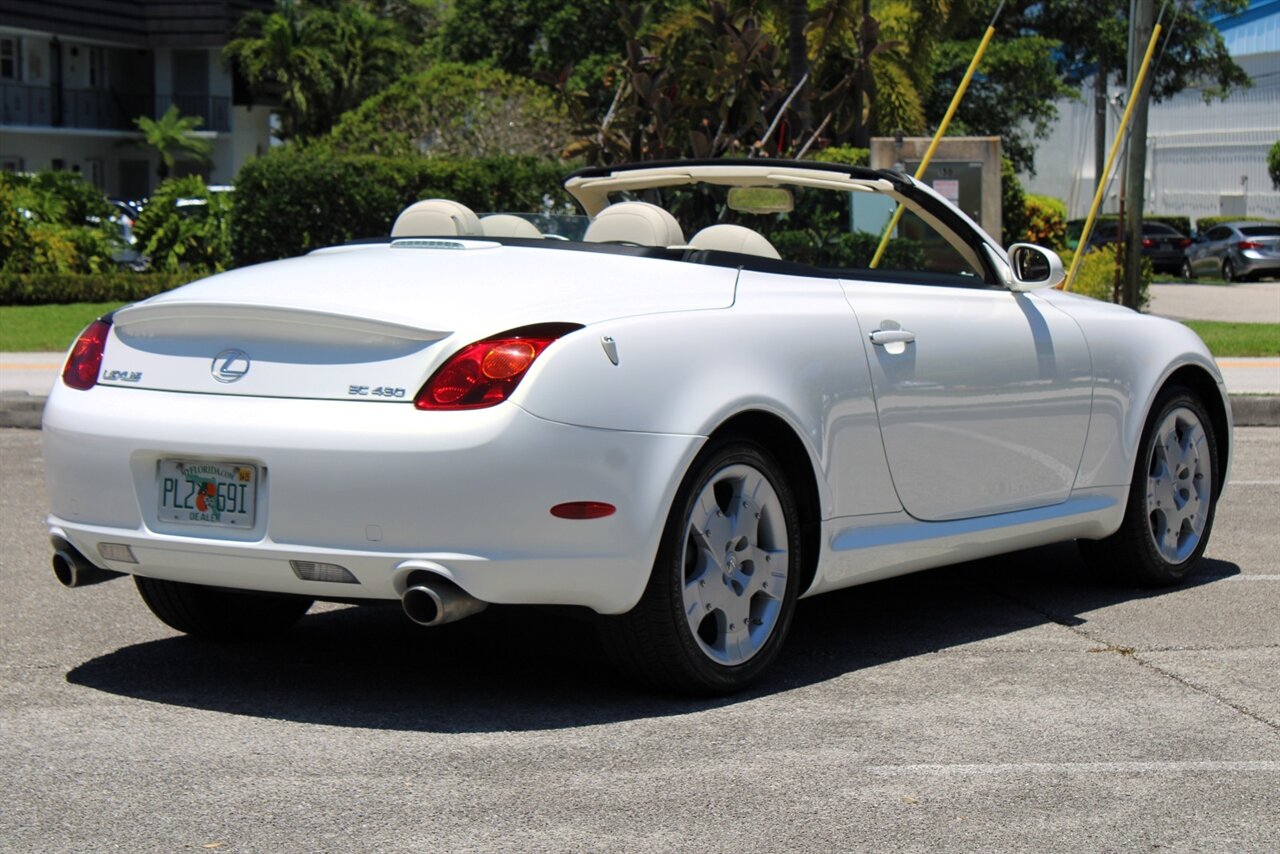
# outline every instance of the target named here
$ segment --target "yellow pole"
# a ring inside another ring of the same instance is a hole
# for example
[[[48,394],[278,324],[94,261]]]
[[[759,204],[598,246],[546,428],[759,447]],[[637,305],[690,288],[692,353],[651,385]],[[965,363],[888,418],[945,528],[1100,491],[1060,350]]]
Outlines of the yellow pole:
[[[966,91],[970,81],[987,47],[995,32],[993,23],[987,29],[971,61],[936,132],[915,174],[917,180],[922,178]],[[872,269],[876,268],[881,260],[891,235],[898,225],[902,212],[902,205],[898,204],[883,235],[870,265]]]
[[[1158,22],[1154,27],[1145,55],[1132,89],[1105,166],[1103,175],[1099,177],[1097,189],[1088,215],[1073,257],[1070,269],[1063,284],[1063,289],[1069,291],[1082,258],[1085,252],[1115,159],[1119,150],[1140,89],[1143,84],[1162,27]]]

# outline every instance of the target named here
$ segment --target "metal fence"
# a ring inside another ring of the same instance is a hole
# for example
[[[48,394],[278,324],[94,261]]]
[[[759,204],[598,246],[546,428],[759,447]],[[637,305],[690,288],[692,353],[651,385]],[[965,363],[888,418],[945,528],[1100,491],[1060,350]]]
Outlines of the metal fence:
[[[183,115],[199,117],[202,121],[201,130],[224,132],[230,131],[230,98],[222,96],[181,94],[156,95],[122,92],[116,90],[64,89],[57,91],[53,87],[6,83],[0,85],[0,124],[33,127],[55,127],[106,130],[135,130],[134,118],[145,115],[159,117],[172,104],[176,104]]]

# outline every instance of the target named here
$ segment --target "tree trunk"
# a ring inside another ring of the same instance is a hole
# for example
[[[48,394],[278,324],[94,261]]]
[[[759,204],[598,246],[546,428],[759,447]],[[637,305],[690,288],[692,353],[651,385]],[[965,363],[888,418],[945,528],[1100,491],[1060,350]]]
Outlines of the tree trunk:
[[[871,7],[870,0],[863,0],[861,17],[858,23],[858,36],[859,64],[853,87],[853,99],[854,117],[852,143],[855,147],[870,148],[871,129],[870,108],[869,100],[874,97],[874,87],[869,56],[876,46],[876,36],[878,28],[871,19]],[[867,115],[864,121],[864,109]]]
[[[1106,164],[1107,148],[1107,74],[1104,62],[1099,56],[1098,68],[1094,81],[1094,148],[1095,170],[1095,194],[1098,187],[1102,185],[1106,178],[1104,174]]]
[[[788,0],[788,79],[790,88],[794,90],[809,70],[805,29],[808,22],[808,0]],[[792,141],[799,140],[807,135],[812,123],[811,119],[810,100],[808,92],[799,94],[793,102],[792,111],[794,115]],[[811,90],[813,85],[811,80],[807,85]]]
[[[1131,308],[1138,308],[1140,289],[1142,225],[1145,197],[1145,177],[1150,79],[1149,75],[1140,90],[1134,94],[1135,101],[1131,121],[1126,179],[1126,248],[1123,304]],[[1131,85],[1137,78],[1143,57],[1154,26],[1154,0],[1132,0],[1131,30],[1128,79]]]

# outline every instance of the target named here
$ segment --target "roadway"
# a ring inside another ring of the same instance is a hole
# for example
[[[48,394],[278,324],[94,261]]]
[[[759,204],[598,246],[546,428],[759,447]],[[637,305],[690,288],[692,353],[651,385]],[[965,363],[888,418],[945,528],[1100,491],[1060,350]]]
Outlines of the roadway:
[[[0,849],[17,851],[650,851],[1213,850],[1274,853],[1280,842],[1280,430],[1239,428],[1234,468],[1202,570],[1177,590],[1139,591],[1090,580],[1069,543],[870,585],[802,602],[787,648],[764,683],[741,696],[708,702],[638,693],[609,668],[588,623],[554,611],[493,608],[472,620],[435,630],[413,627],[396,608],[318,607],[282,642],[220,647],[179,637],[149,615],[126,578],[79,590],[62,589],[50,573],[39,433],[0,429],[0,580]]]

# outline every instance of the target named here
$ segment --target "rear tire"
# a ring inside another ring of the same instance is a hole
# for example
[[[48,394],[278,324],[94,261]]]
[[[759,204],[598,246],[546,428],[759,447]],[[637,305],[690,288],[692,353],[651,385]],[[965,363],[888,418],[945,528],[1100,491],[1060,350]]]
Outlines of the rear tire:
[[[710,443],[694,461],[672,504],[650,579],[639,603],[629,613],[604,619],[601,624],[606,646],[616,662],[643,682],[660,690],[699,695],[717,695],[741,690],[760,676],[776,657],[789,630],[794,611],[802,565],[799,507],[780,465],[766,449],[753,442],[735,439]]]
[[[1201,401],[1189,388],[1171,385],[1159,394],[1146,424],[1121,528],[1110,537],[1096,541],[1078,541],[1083,558],[1095,574],[1143,586],[1171,586],[1186,579],[1204,552],[1211,532],[1219,488],[1219,460],[1214,425]]]
[[[1189,260],[1183,260],[1181,267],[1181,277],[1187,280],[1193,280],[1196,278],[1195,273]]]
[[[299,597],[252,593],[144,577],[134,576],[136,586],[143,601],[157,618],[175,630],[203,639],[223,641],[256,640],[279,634],[293,626],[313,604],[313,600]]]
[[[1237,281],[1236,273],[1233,262],[1229,259],[1224,259],[1222,267],[1222,275],[1225,282],[1230,283]]]

